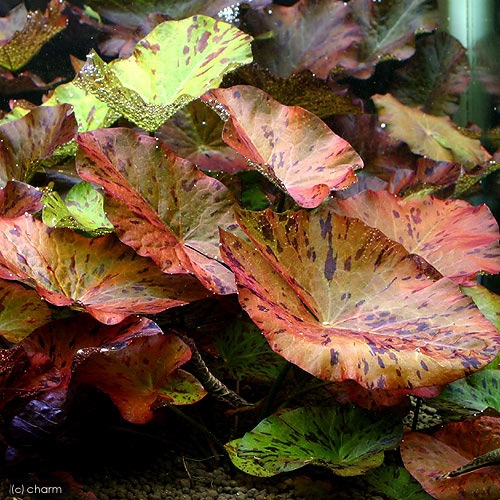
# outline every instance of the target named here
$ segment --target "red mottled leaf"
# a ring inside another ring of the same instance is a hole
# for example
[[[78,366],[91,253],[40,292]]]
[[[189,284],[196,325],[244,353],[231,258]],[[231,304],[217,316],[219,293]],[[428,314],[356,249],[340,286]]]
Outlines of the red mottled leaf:
[[[190,359],[191,355],[189,347],[175,335],[156,335],[134,339],[125,348],[109,351],[101,350],[101,352],[91,355],[78,369],[79,380],[96,386],[109,395],[125,419],[133,423],[147,423],[153,416],[151,410],[168,404],[189,404],[200,400],[206,393],[199,382],[191,375],[177,368]]]
[[[207,170],[223,170],[230,174],[249,167],[246,159],[223,141],[221,137],[224,123],[217,114],[208,107],[204,102],[196,99],[180,110],[155,132],[155,136],[159,138],[177,155],[195,164],[200,168]]]
[[[16,75],[14,75],[6,69],[0,67],[0,94],[18,94],[24,92],[36,90],[47,90],[51,89],[64,79],[60,77],[55,78],[52,82],[46,83],[37,75],[27,71]]]
[[[389,238],[402,244],[408,252],[422,257],[443,275],[461,283],[467,281],[482,270],[493,274],[500,272],[500,249],[498,242],[500,237],[497,223],[486,205],[475,207],[462,200],[440,200],[431,196],[408,200],[393,195],[385,191],[366,191],[346,200],[337,200],[331,206],[341,215],[358,218],[371,227],[377,228]]]
[[[254,54],[256,62],[269,69],[278,76],[285,78],[292,74],[306,69],[310,70],[321,78],[327,78],[331,70],[337,66],[342,66],[353,69],[357,51],[356,44],[362,40],[359,27],[352,19],[350,6],[341,0],[300,0],[292,6],[273,5],[262,9],[251,10],[245,18],[253,34],[272,32],[272,36],[261,40],[257,39],[254,46]]]
[[[116,324],[132,314],[148,313],[153,314],[163,310],[205,297],[207,292],[191,276],[166,276],[148,259],[141,258],[130,249],[122,244],[112,235],[90,239],[79,235],[68,229],[52,229],[30,216],[22,216],[15,219],[0,219],[0,262],[17,276],[36,287],[39,294],[48,301],[58,306],[72,305],[78,308],[84,308],[98,320],[107,324]]]
[[[127,129],[96,130],[79,135],[77,139],[80,149],[77,160],[77,169],[83,179],[103,185],[107,195],[106,204],[107,216],[115,227],[118,237],[142,256],[151,257],[165,273],[192,273],[208,288],[222,294],[235,293],[234,276],[220,261],[219,248],[218,226],[232,231],[237,227],[232,210],[233,199],[228,190],[221,182],[204,174],[189,162],[178,157],[157,139],[142,135],[138,135]]]
[[[42,106],[35,108],[25,116],[17,120],[6,123],[0,126],[0,187],[4,187],[8,181],[13,179],[27,182],[37,167],[37,160],[51,157],[56,147],[70,141],[74,136],[77,130],[77,125],[70,105],[62,105],[61,106],[47,107]]]
[[[449,424],[431,436],[419,433],[412,433],[406,434],[401,445],[401,453],[406,468],[420,483],[425,490],[435,498],[439,500],[498,500],[500,496],[500,483],[498,479],[500,474],[500,465],[490,466],[455,477],[438,478],[442,475],[466,464],[476,457],[493,450],[500,448],[500,419],[495,417],[483,416],[478,419]]]
[[[19,284],[7,281],[0,280],[0,334],[10,342],[18,343],[22,340],[34,330],[51,320],[51,312],[47,304],[41,300],[38,294],[33,290],[26,289]]]
[[[43,206],[41,202],[43,194],[39,189],[24,183],[12,180],[9,180],[3,189],[0,189],[0,217],[7,218],[15,218],[27,213],[32,214],[42,210]]]
[[[457,285],[445,278],[433,283],[426,278],[404,248],[361,222],[324,210],[314,215],[305,211],[278,214],[268,211],[255,213],[238,211],[238,221],[257,248],[225,232],[222,236],[223,257],[236,274],[240,303],[264,334],[273,349],[287,359],[319,378],[335,381],[352,380],[369,389],[398,390],[444,384],[461,377],[487,364],[495,355],[500,345],[497,329],[482,316],[471,299],[462,295]]]
[[[347,142],[332,132],[319,118],[302,108],[283,106],[264,92],[251,86],[237,86],[227,89],[217,89],[207,92],[202,98],[206,101],[217,100],[216,106],[222,106],[229,118],[224,127],[223,136],[224,141],[255,164],[259,170],[282,189],[290,194],[299,205],[308,208],[317,207],[331,191],[344,188],[356,181],[354,170],[363,166],[361,158]],[[300,147],[289,147],[292,145],[300,145]]]

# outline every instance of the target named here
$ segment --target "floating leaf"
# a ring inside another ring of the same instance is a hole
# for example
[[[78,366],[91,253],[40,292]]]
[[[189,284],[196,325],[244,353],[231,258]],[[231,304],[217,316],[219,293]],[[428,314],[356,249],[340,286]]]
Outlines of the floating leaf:
[[[383,2],[370,0],[354,0],[348,3],[361,30],[361,41],[359,45],[358,64],[352,74],[359,78],[369,78],[373,72],[376,64],[384,60],[403,60],[412,56],[415,51],[415,34],[430,31],[437,27],[439,19],[439,14],[434,0],[384,0]]]
[[[19,284],[8,281],[0,280],[0,334],[9,341],[15,343],[19,342],[37,328],[51,320],[51,312],[47,304],[41,300],[38,294],[32,290],[26,289]]]
[[[471,80],[469,66],[466,51],[460,42],[446,32],[437,32],[416,41],[416,53],[409,62],[395,72],[395,77],[391,92],[400,102],[408,106],[419,107],[424,112],[435,115],[451,115],[457,110],[460,98],[466,91]]]
[[[251,37],[228,24],[203,16],[197,16],[179,21],[167,21],[157,26],[153,31],[137,44],[133,56],[127,59],[115,60],[108,64],[104,63],[95,52],[91,53],[86,63],[74,83],[88,91],[120,114],[147,130],[154,131],[180,108],[206,91],[219,85],[225,72],[252,61],[250,45]]]
[[[343,476],[352,476],[361,474],[374,467],[381,465],[385,450],[397,447],[401,439],[403,427],[401,423],[393,419],[352,407],[312,408],[300,408],[273,415],[260,422],[252,431],[246,433],[241,440],[232,441],[225,446],[234,465],[249,474],[260,476],[272,476],[282,472],[295,470],[306,465],[321,465],[329,468],[336,474]]]
[[[292,6],[273,5],[259,10],[253,9],[244,17],[253,34],[271,32],[272,36],[265,39],[257,39],[254,46],[255,61],[279,77],[286,78],[292,74],[308,69],[321,78],[326,79],[332,69],[338,66],[353,67],[357,50],[355,45],[362,40],[358,25],[352,20],[351,7],[341,0],[300,0]]]
[[[64,227],[83,231],[92,236],[99,236],[108,233],[113,232],[113,226],[106,217],[103,207],[103,195],[94,189],[90,183],[84,181],[73,186],[67,194],[64,202],[57,192],[45,193],[43,197],[44,207],[42,217],[43,223],[50,227]]]
[[[411,389],[448,383],[486,365],[497,353],[499,346],[498,331],[478,311],[471,299],[463,296],[456,285],[446,278],[433,283],[426,277],[403,247],[358,220],[340,216],[327,210],[314,214],[303,211],[277,214],[267,210],[263,212],[247,212],[238,210],[238,221],[257,248],[228,233],[222,233],[222,255],[236,274],[240,303],[264,334],[273,350],[317,377],[333,381],[354,380],[367,389]]]
[[[249,167],[246,159],[225,143],[221,137],[224,123],[217,114],[213,111],[203,102],[198,99],[189,103],[166,122],[156,131],[155,136],[162,140],[175,154],[196,164],[199,168],[216,171],[223,170],[230,174]]]
[[[390,94],[383,95],[376,95],[372,97],[379,111],[379,119],[385,123],[392,136],[407,143],[413,152],[430,158],[437,161],[458,162],[466,166],[472,167],[489,160],[490,156],[487,151],[483,148],[478,140],[471,139],[460,133],[450,118],[446,116],[438,117],[424,113],[418,109],[408,107],[402,104]]]
[[[14,218],[27,213],[33,214],[43,209],[41,201],[43,194],[39,189],[24,183],[12,180],[9,180],[3,189],[0,189],[0,217],[7,218]]]
[[[234,276],[220,261],[218,226],[231,230],[237,229],[232,209],[233,199],[226,187],[215,179],[204,174],[189,162],[178,157],[157,139],[143,135],[138,135],[126,128],[88,132],[77,137],[80,150],[77,160],[77,169],[83,179],[102,185],[109,196],[106,206],[107,215],[113,224],[120,239],[141,255],[151,257],[165,273],[194,273],[206,287],[222,294],[235,293]]]
[[[336,200],[333,205],[335,211],[339,214],[360,219],[366,224],[379,230],[392,240],[401,243],[409,253],[422,257],[443,275],[458,282],[463,282],[473,277],[481,271],[489,272],[495,274],[500,272],[500,254],[498,225],[486,204],[477,208],[462,200],[440,200],[431,196],[409,200],[395,196],[385,191],[365,191],[347,200]]]
[[[62,0],[51,0],[45,13],[38,11],[27,12],[23,4],[19,5],[10,12],[8,17],[0,19],[0,65],[12,71],[16,71],[22,67],[34,57],[45,43],[67,26],[67,17],[62,14],[65,4]]]
[[[327,125],[314,115],[302,108],[283,106],[262,91],[250,86],[236,86],[231,88],[213,90],[202,96],[205,101],[216,100],[228,114],[229,118],[224,127],[223,136],[224,141],[255,164],[258,169],[283,190],[289,193],[300,206],[310,208],[317,207],[332,190],[345,188],[357,180],[353,170],[363,166],[362,160],[349,144],[331,131]],[[290,145],[306,145],[309,147],[290,147]]]
[[[420,483],[425,490],[435,498],[439,500],[453,500],[457,499],[472,500],[497,500],[500,496],[500,484],[498,480],[500,472],[500,465],[486,467],[457,477],[439,478],[444,474],[464,465],[473,459],[487,452],[500,448],[500,419],[493,417],[484,416],[474,420],[448,424],[431,436],[419,433],[412,433],[406,434],[401,445],[401,453],[406,468]]]
[[[395,500],[432,500],[432,497],[423,490],[419,483],[414,480],[405,468],[396,466],[384,466],[375,469],[364,476],[364,480],[379,492]]]
[[[177,368],[190,359],[191,353],[187,345],[175,335],[157,335],[137,338],[121,349],[100,352],[92,355],[79,367],[78,374],[81,381],[95,385],[109,395],[125,419],[133,423],[147,423],[153,416],[151,410],[168,404],[191,404],[203,398],[206,392],[196,378]]]
[[[153,314],[168,308],[202,298],[207,295],[194,278],[187,276],[165,276],[150,260],[139,257],[130,249],[122,244],[112,235],[91,239],[79,235],[69,229],[51,229],[29,215],[13,219],[0,219],[0,263],[17,276],[33,285],[44,299],[58,306],[71,305],[84,308],[98,320],[107,324],[116,324],[132,314],[148,313]]]

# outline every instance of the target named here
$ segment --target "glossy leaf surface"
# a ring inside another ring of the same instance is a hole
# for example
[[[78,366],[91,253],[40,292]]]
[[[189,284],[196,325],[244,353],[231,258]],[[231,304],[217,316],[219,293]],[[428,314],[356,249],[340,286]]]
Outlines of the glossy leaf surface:
[[[484,416],[475,420],[453,423],[447,425],[432,436],[419,433],[410,433],[405,436],[401,445],[401,453],[406,468],[421,484],[424,489],[435,498],[439,500],[453,500],[457,499],[472,500],[497,500],[500,496],[500,484],[498,480],[500,469],[500,465],[487,467],[456,477],[438,479],[441,475],[464,465],[474,458],[494,449],[500,448],[500,427],[498,418]]]
[[[228,24],[203,16],[196,16],[179,21],[168,21],[159,25],[141,41],[137,45],[132,56],[127,59],[113,61],[107,65],[94,51],[89,57],[75,82],[116,111],[146,130],[154,131],[181,107],[220,83],[224,73],[252,60],[250,45],[251,37]]]
[[[261,90],[248,86],[237,86],[227,89],[215,89],[203,95],[205,101],[216,100],[228,114],[228,120],[224,126],[223,137],[224,141],[252,162],[267,177],[292,196],[299,205],[308,208],[317,207],[330,191],[347,187],[356,180],[354,170],[363,166],[361,158],[347,142],[332,132],[319,118],[302,108],[283,106]],[[291,144],[308,144],[308,147],[290,147]]]
[[[352,476],[361,474],[382,463],[385,450],[394,448],[399,444],[402,434],[402,424],[387,417],[372,414],[353,407],[342,407],[324,408],[310,407],[286,411],[268,417],[251,431],[246,433],[241,440],[233,441],[225,445],[233,464],[245,472],[259,476],[272,476],[282,472],[291,471],[306,465],[321,465],[329,468],[336,474],[343,476]]]
[[[158,140],[144,135],[137,135],[127,129],[114,129],[97,131],[80,134],[77,141],[81,149],[77,162],[78,173],[87,181],[101,184],[109,197],[106,207],[107,215],[113,224],[120,239],[143,256],[151,257],[165,273],[194,273],[206,287],[223,294],[235,292],[234,278],[231,272],[219,262],[219,247],[218,226],[231,230],[237,228],[232,209],[233,199],[226,187],[215,179],[204,174],[189,162],[178,157]]]
[[[223,256],[236,274],[240,303],[264,334],[273,350],[317,377],[333,381],[354,380],[364,387],[390,390],[411,389],[450,382],[484,366],[495,356],[499,346],[498,331],[479,312],[471,299],[463,296],[457,286],[446,278],[433,283],[426,277],[403,247],[355,219],[346,218],[325,210],[313,215],[304,211],[279,214],[268,211],[255,213],[239,211],[238,221],[257,248],[227,233],[222,234]]]
[[[401,243],[408,252],[422,257],[443,275],[461,283],[483,270],[495,274],[500,272],[500,254],[498,226],[488,207],[484,205],[475,207],[462,200],[440,200],[431,196],[407,200],[393,195],[385,191],[366,191],[346,200],[337,200],[333,205],[339,214],[360,219],[366,224],[379,230],[392,240]]]
[[[68,229],[52,229],[30,216],[22,216],[15,219],[0,219],[0,262],[14,274],[35,286],[39,294],[48,301],[58,306],[71,305],[83,307],[98,320],[108,324],[118,323],[131,314],[154,313],[204,297],[206,293],[191,276],[165,276],[150,260],[139,257],[130,249],[122,244],[112,235],[91,239],[79,235]]]
[[[22,215],[26,213],[35,213],[43,209],[41,201],[43,194],[39,189],[21,182],[8,180],[3,189],[0,189],[0,217],[7,218],[14,218]]]

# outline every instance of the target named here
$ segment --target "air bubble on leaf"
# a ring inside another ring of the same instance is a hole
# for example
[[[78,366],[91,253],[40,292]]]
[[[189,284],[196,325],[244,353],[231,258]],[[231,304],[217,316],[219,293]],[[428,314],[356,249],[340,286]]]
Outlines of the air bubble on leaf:
[[[380,126],[380,128],[385,129],[387,125],[385,124],[387,123],[381,123]]]

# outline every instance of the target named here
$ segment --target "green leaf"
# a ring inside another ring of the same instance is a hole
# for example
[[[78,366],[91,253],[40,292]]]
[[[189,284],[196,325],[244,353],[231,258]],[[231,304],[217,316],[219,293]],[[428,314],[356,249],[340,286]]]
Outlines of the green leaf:
[[[233,463],[244,472],[261,477],[272,476],[282,472],[294,470],[306,465],[320,465],[330,468],[335,474],[346,476],[363,474],[366,470],[381,465],[385,450],[397,447],[402,437],[403,424],[389,417],[352,407],[339,407],[325,408],[314,407],[310,408],[300,408],[273,415],[260,422],[253,430],[245,434],[242,439],[227,443],[226,448]]]
[[[89,55],[87,61],[75,81],[76,85],[88,91],[119,113],[148,131],[154,131],[180,108],[212,88],[218,87],[225,73],[243,64],[251,62],[252,58],[250,45],[251,37],[227,23],[221,22],[205,16],[195,16],[181,21],[168,21],[159,25],[137,44],[131,57],[106,64],[94,51]]]
[[[103,208],[103,198],[102,194],[95,190],[89,182],[84,181],[71,188],[66,197],[65,203],[57,192],[45,193],[42,200],[44,207],[42,215],[42,219],[45,224],[50,227],[64,227],[83,231],[92,236],[97,236],[113,232],[114,227],[105,215]]]

